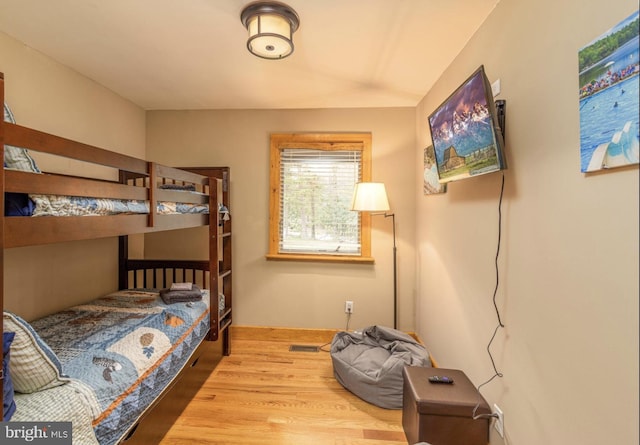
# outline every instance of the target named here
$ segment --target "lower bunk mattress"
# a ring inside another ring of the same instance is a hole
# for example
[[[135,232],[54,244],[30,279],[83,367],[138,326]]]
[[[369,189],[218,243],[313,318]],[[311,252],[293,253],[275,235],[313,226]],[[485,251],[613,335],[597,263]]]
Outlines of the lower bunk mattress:
[[[210,313],[209,291],[203,289],[203,298],[199,301],[165,304],[156,290],[126,290],[114,293],[90,302],[31,322],[31,326],[56,355],[60,362],[63,374],[71,379],[74,384],[91,388],[94,397],[84,397],[93,401],[91,424],[97,440],[102,445],[118,443],[146,409],[175,378],[208,332]],[[21,401],[21,397],[34,397],[30,394],[16,396],[17,414],[29,404]],[[27,419],[30,413],[22,411],[18,418]],[[53,404],[50,408],[53,412],[60,409]],[[37,409],[41,411],[45,408],[39,403]]]

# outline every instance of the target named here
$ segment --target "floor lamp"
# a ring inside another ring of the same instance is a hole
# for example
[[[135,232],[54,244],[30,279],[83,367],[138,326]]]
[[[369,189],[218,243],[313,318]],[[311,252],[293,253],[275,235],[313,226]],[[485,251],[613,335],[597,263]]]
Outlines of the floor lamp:
[[[385,187],[383,183],[366,182],[356,183],[353,197],[351,209],[356,211],[365,212],[369,212],[373,215],[378,214],[383,214],[386,218],[391,216],[393,224],[393,295],[394,317],[394,329],[397,329],[397,251],[396,244],[395,213],[387,213],[390,209]]]

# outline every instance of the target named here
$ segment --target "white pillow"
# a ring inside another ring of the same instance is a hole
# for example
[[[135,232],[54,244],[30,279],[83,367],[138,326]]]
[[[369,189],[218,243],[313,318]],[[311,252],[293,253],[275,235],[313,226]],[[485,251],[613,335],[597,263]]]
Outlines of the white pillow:
[[[36,173],[41,173],[35,162],[26,149],[12,146],[10,145],[4,145],[4,167],[7,168]],[[4,121],[15,124],[14,116],[6,103],[4,103]]]
[[[62,375],[61,364],[56,355],[28,323],[18,316],[8,312],[3,312],[4,331],[16,333],[10,349],[10,373],[15,392],[26,393],[31,393],[61,385],[71,380],[67,377]]]

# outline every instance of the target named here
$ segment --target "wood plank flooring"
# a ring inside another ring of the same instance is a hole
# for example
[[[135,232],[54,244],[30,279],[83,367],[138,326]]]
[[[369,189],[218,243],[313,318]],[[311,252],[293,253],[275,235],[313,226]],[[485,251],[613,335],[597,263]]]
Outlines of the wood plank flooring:
[[[223,358],[161,441],[161,445],[199,444],[288,445],[407,445],[401,422],[402,410],[388,410],[366,403],[343,388],[334,378],[329,352],[289,352],[290,344],[321,345],[330,342],[335,331],[297,330],[284,330],[264,328],[235,328],[232,332],[231,355]]]

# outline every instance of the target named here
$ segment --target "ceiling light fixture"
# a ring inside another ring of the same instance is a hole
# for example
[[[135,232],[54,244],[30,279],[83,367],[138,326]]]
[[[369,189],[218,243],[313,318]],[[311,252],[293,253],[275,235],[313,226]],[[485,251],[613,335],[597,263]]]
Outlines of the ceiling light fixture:
[[[299,18],[296,12],[286,4],[274,1],[259,1],[248,4],[241,13],[241,21],[249,33],[247,48],[253,54],[264,59],[282,59],[292,54],[294,47],[292,38],[293,34],[299,27]]]

